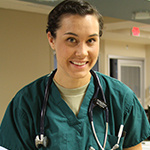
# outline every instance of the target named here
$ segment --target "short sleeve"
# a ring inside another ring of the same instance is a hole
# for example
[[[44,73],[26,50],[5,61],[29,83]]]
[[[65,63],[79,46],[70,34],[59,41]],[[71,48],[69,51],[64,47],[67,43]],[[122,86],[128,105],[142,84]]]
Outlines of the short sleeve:
[[[31,132],[30,127],[29,120],[25,111],[21,110],[18,103],[18,107],[15,99],[14,98],[8,106],[1,124],[0,131],[0,146],[1,146],[7,149],[12,150],[30,150],[30,149],[34,150],[35,148],[34,146],[33,148],[34,138],[30,135],[32,135]]]
[[[150,136],[150,125],[146,116],[146,114],[143,108],[134,93],[133,95],[133,99],[134,100],[130,101],[130,105],[128,102],[127,107],[125,114],[124,121],[124,131],[126,132],[126,136],[124,142],[124,148],[126,148],[134,146],[138,144],[144,140],[149,136]]]
[[[1,124],[0,129],[0,146],[5,148],[9,150],[36,150],[35,141],[35,136],[39,134],[40,126],[40,115],[41,111],[40,111],[42,106],[45,88],[45,86],[48,80],[48,76],[47,75],[38,79],[27,85],[17,92],[17,93],[13,99],[8,106]]]

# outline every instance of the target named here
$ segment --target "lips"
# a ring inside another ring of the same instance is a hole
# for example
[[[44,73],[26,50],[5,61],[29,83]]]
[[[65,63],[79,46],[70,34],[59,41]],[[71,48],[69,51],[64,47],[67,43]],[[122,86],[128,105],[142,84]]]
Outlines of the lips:
[[[84,62],[76,62],[70,61],[71,63],[75,65],[82,66],[88,63],[88,61]]]

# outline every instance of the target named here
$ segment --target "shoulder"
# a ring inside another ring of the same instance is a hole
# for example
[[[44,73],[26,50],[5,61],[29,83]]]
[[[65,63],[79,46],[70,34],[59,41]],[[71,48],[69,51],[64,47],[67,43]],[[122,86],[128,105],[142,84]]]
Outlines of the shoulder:
[[[99,78],[102,85],[103,86],[108,89],[109,89],[123,93],[129,92],[133,94],[133,91],[126,85],[120,81],[116,79],[109,76],[103,74],[99,72],[96,72]]]
[[[46,76],[43,76],[39,78],[24,86],[19,92],[26,91],[28,89],[34,90],[34,88],[39,88],[45,86],[45,85],[48,80],[49,75],[44,75]]]
[[[24,87],[20,90],[19,90],[15,96],[10,102],[6,110],[3,120],[3,124],[2,125],[4,131],[5,125],[9,124],[13,125],[14,123],[16,124],[20,123],[28,121],[26,120],[31,120],[34,122],[35,119],[36,121],[36,115],[39,115],[40,117],[40,110],[42,106],[44,97],[45,87],[47,83],[48,79],[48,77],[47,75],[37,79]],[[13,128],[13,126],[10,126],[10,128]]]
[[[31,105],[33,106],[38,103],[42,103],[40,102],[43,101],[43,100],[45,89],[48,79],[49,76],[47,75],[44,76],[39,78],[25,86],[17,92],[17,93],[11,102],[12,104],[13,102],[13,107],[16,108],[14,107],[21,108],[30,107]]]
[[[114,104],[114,106],[120,105],[118,107],[122,106],[124,108],[125,112],[130,110],[129,109],[136,103],[140,103],[139,102],[134,92],[126,85],[120,81],[116,79],[103,74],[98,72],[96,72],[100,80],[100,82],[104,91],[106,97],[108,102],[111,104]]]
[[[21,89],[20,89],[16,95],[23,93],[26,93],[31,94],[31,92],[37,91],[43,89],[45,87],[48,80],[49,75],[44,75],[46,76],[43,76],[26,85]]]

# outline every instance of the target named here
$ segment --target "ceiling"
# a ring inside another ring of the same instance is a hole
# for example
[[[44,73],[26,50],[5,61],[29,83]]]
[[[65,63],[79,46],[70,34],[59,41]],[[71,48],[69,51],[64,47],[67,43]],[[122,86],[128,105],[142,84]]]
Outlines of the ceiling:
[[[106,39],[129,42],[139,43],[147,45],[150,45],[150,19],[142,20],[133,20],[132,16],[133,12],[140,11],[150,11],[150,1],[146,0],[86,0],[89,2],[97,8],[100,13],[104,16],[104,20],[105,24],[103,39]],[[48,14],[50,10],[60,2],[63,0],[0,0],[0,8],[11,9],[26,11],[44,14]],[[138,27],[140,30],[140,36],[136,37],[131,35],[131,30],[133,26]]]

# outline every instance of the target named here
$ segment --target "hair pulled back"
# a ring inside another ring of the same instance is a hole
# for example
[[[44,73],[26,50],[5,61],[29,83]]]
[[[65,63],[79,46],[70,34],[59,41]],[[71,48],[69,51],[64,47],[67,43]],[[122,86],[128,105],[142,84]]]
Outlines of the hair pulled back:
[[[89,3],[82,0],[65,0],[60,3],[49,13],[48,18],[46,33],[48,33],[50,31],[53,38],[56,38],[56,33],[57,29],[59,29],[61,25],[61,20],[65,14],[80,15],[80,16],[91,15],[95,15],[97,17],[99,24],[99,36],[102,36],[103,23],[103,19],[100,13],[91,5]]]

